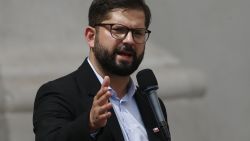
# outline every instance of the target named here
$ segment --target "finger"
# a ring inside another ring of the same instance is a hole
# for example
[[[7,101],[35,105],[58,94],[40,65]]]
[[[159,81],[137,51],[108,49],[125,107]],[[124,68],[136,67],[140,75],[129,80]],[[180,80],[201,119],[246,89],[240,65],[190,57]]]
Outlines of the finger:
[[[105,76],[103,79],[102,85],[103,89],[105,87],[109,87],[110,84],[110,80],[109,76]]]
[[[97,120],[105,120],[110,117],[111,117],[111,112],[107,112],[99,116]]]
[[[96,101],[99,106],[103,105],[104,104],[108,103],[108,101],[111,96],[111,92],[109,91],[106,92],[106,93],[102,95],[99,99],[96,100],[98,101]]]
[[[94,98],[97,100],[106,93],[108,92],[108,87],[101,87],[101,89],[99,90]]]
[[[98,114],[102,114],[105,113],[112,108],[112,104],[110,103],[108,103],[104,105],[99,108]]]
[[[95,98],[98,99],[105,93],[108,91],[108,88],[110,84],[110,80],[109,76],[105,76],[103,80],[103,82],[100,89],[97,94]]]

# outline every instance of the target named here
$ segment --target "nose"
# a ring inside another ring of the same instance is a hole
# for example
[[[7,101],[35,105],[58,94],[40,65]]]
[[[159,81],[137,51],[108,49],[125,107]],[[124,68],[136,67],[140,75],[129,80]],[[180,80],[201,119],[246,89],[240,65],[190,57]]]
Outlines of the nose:
[[[123,40],[124,43],[134,44],[135,43],[133,37],[132,32],[130,30],[127,34],[127,35]]]

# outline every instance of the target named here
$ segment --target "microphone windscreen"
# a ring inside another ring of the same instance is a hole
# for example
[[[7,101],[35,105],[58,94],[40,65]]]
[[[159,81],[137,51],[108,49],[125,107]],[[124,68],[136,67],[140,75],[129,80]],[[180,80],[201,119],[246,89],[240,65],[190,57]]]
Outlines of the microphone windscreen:
[[[138,84],[142,91],[146,91],[150,89],[158,89],[158,85],[157,80],[152,70],[150,69],[146,69],[139,71],[136,76]]]

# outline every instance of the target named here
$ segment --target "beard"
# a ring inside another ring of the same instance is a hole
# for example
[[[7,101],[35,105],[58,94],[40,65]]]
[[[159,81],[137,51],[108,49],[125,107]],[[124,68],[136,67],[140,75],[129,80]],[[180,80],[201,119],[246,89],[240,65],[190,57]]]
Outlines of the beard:
[[[135,51],[132,46],[128,45],[123,45],[116,48],[111,52],[110,52],[105,48],[109,48],[107,47],[105,47],[99,44],[99,40],[97,38],[95,41],[95,45],[93,49],[94,54],[97,60],[103,69],[109,73],[120,76],[127,76],[133,73],[138,68],[140,64],[143,59],[144,55],[144,50],[137,58],[137,55]],[[129,53],[132,57],[132,62],[122,61],[116,62],[116,56],[123,53],[124,52]]]

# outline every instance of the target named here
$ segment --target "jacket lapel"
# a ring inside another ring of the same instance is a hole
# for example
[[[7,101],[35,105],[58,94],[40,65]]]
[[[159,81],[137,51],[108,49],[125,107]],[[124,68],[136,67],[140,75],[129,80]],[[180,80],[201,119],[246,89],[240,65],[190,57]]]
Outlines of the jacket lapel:
[[[113,107],[111,110],[112,116],[109,118],[107,126],[110,127],[107,129],[111,130],[112,134],[112,137],[113,135],[115,141],[124,141],[124,138],[122,133],[121,128],[119,124],[118,120],[113,109]]]
[[[99,89],[101,85],[96,76],[94,72],[90,66],[86,58],[82,65],[79,67],[76,73],[76,80],[79,86],[79,88],[82,94],[86,94],[86,92],[87,92],[89,96],[94,97],[96,93]]]

